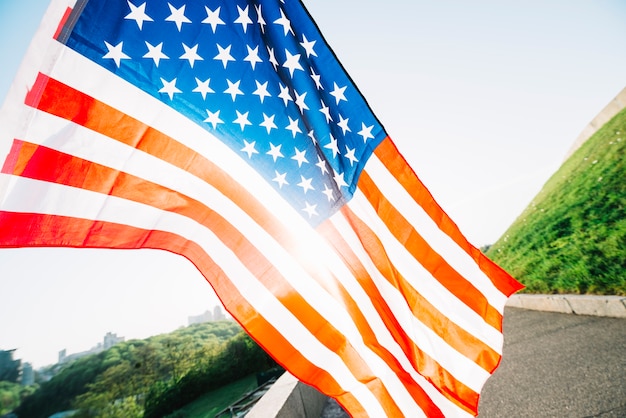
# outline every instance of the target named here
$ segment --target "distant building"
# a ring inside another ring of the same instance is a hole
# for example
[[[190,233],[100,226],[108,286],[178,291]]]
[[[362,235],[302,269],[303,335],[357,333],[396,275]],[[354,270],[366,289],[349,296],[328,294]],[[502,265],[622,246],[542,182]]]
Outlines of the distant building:
[[[222,310],[221,306],[217,305],[214,308],[214,312],[213,317],[215,321],[225,320],[226,318]]]
[[[34,371],[31,363],[25,362],[24,362],[22,366],[20,383],[22,384],[20,385],[26,386],[33,385],[35,380],[34,377]]]
[[[18,381],[21,362],[21,360],[14,360],[13,356],[15,349],[9,350],[0,350],[0,381],[7,381],[15,383]]]
[[[114,333],[109,332],[104,336],[103,349],[105,350],[119,343],[124,342],[125,338],[123,337],[119,337]]]
[[[189,316],[188,319],[188,324],[190,325],[200,323],[209,322],[213,321],[213,315],[211,311],[207,310],[202,314],[194,316]]]
[[[119,337],[114,333],[108,332],[104,337],[102,342],[98,343],[95,347],[93,347],[89,350],[81,352],[68,355],[66,349],[59,351],[59,356],[58,363],[66,363],[73,360],[89,355],[98,353],[108,349],[117,344],[125,341],[125,337]]]
[[[188,317],[188,325],[207,322],[226,320],[226,316],[223,311],[221,306],[216,305],[211,313],[210,309],[199,315],[191,316]]]

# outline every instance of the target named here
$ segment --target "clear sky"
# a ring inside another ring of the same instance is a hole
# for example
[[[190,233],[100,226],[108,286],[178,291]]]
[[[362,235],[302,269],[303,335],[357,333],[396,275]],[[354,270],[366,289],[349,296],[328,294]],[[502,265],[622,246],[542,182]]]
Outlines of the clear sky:
[[[315,21],[394,141],[435,197],[475,246],[495,242],[559,166],[579,133],[626,84],[626,2],[619,0],[528,0],[523,2],[390,0],[384,1],[304,0]],[[0,349],[19,348],[15,356],[34,363],[35,367],[56,362],[58,351],[67,347],[68,353],[90,349],[109,331],[128,338],[141,338],[187,325],[187,316],[201,313],[218,303],[209,286],[188,261],[168,253],[152,251],[115,251],[32,249],[0,250]],[[3,101],[23,54],[47,6],[47,0],[0,0],[0,101]]]

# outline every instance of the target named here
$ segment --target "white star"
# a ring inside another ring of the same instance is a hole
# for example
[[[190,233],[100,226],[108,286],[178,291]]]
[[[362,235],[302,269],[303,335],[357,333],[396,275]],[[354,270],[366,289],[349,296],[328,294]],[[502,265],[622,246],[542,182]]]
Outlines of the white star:
[[[255,141],[254,141],[250,143],[245,140],[244,139],[244,144],[245,144],[244,148],[241,149],[241,151],[246,153],[248,154],[248,158],[252,158],[252,154],[258,154],[258,152],[255,148]]]
[[[280,189],[283,185],[287,185],[289,184],[286,179],[286,172],[281,174],[277,171],[275,171],[275,178],[271,181],[277,182]]]
[[[338,187],[338,188],[344,186],[342,187],[346,187],[349,185],[345,182],[344,177],[344,173],[337,173],[335,170],[335,174],[333,178]]]
[[[256,63],[258,63],[262,62],[261,58],[259,57],[258,52],[259,47],[258,46],[254,49],[253,49],[248,46],[247,47],[248,51],[248,55],[244,59],[244,61],[250,62],[251,65],[253,70],[255,69]]]
[[[355,154],[356,148],[350,149],[346,144],[346,151],[345,158],[346,158],[350,161],[350,165],[353,166],[354,163],[359,161],[355,156]]]
[[[257,5],[259,6],[255,6],[256,11],[257,15],[257,22],[259,25],[263,34],[265,33],[265,29],[266,23],[262,16],[261,9],[261,5]]]
[[[330,111],[329,106],[328,108],[322,100],[321,102],[321,106],[322,106],[319,110],[320,112],[324,114],[326,119],[326,123],[328,123],[333,120],[330,114]]]
[[[259,125],[266,128],[268,134],[270,133],[271,129],[277,129],[277,125],[274,122],[275,115],[269,116],[268,116],[264,113],[263,112],[264,121]]]
[[[296,185],[303,188],[304,195],[309,190],[315,190],[315,188],[311,185],[312,179],[313,178],[305,178],[305,177],[301,175],[301,182]]]
[[[203,121],[209,123],[213,124],[213,129],[216,129],[217,124],[224,123],[219,117],[220,111],[212,112],[207,109],[206,112],[207,110],[208,117]]]
[[[321,174],[323,175],[329,172],[328,169],[327,161],[324,159],[322,159],[318,154],[318,161],[315,165],[321,170]]]
[[[202,94],[203,99],[206,99],[206,94],[209,93],[214,93],[214,89],[213,91],[209,86],[210,78],[204,81],[199,80],[201,79],[195,78],[197,84],[196,88],[191,91],[194,92],[198,92]]]
[[[165,79],[161,78],[162,84],[163,82],[163,86],[159,91],[159,93],[167,93],[169,96],[171,101],[172,100],[175,93],[182,93],[182,91],[177,88],[175,84],[176,84],[177,78],[175,78],[171,81],[166,81]]]
[[[293,35],[293,30],[292,30],[290,21],[288,20],[284,14],[282,9],[280,9],[281,17],[273,22],[274,23],[283,26],[285,37],[290,31]]]
[[[328,202],[335,201],[334,192],[334,191],[325,184],[324,185],[325,190],[321,192],[328,197]]]
[[[337,103],[338,105],[341,100],[348,101],[345,97],[344,93],[347,87],[347,86],[342,87],[340,88],[335,82],[334,84],[334,89],[330,94],[336,98],[336,105]]]
[[[307,92],[305,92],[301,95],[294,91],[294,93],[296,97],[295,103],[299,108],[301,113],[303,114],[305,110],[309,110],[309,108],[306,104],[305,102],[305,98],[307,94]]]
[[[348,124],[349,118],[344,119],[341,115],[339,115],[340,121],[336,124],[342,129],[344,136],[346,133],[347,132],[351,132],[351,130],[348,126]]]
[[[301,151],[296,147],[294,147],[295,151],[295,155],[290,159],[297,161],[298,162],[298,166],[301,167],[303,163],[308,163],[308,161],[305,156],[306,152],[306,150]]]
[[[241,81],[240,80],[234,83],[227,79],[228,80],[226,80],[229,86],[224,92],[225,93],[230,94],[233,101],[233,103],[236,99],[236,95],[243,95],[243,93],[239,88],[240,83]]]
[[[205,7],[205,11],[206,9],[207,17],[200,23],[210,24],[212,28],[213,33],[215,33],[218,25],[225,25],[225,22],[220,19],[219,15],[221,7],[219,7],[214,11],[210,10],[206,5]]]
[[[318,90],[323,90],[323,87],[321,83],[321,76],[315,73],[314,69],[312,67],[311,70],[311,77],[314,81]]]
[[[113,59],[119,69],[122,59],[129,59],[131,58],[122,52],[123,45],[123,41],[121,41],[115,46],[112,45],[105,41],[105,44],[108,50],[108,52],[102,58]]]
[[[307,135],[311,140],[313,144],[317,144],[317,140],[314,135],[314,130],[310,130]]]
[[[317,41],[308,41],[308,40],[304,34],[302,36],[303,39],[301,43],[300,41],[300,44],[305,50],[308,59],[311,55],[317,57],[317,55],[314,50],[313,48],[316,42]]]
[[[310,219],[313,215],[318,215],[318,213],[316,211],[317,204],[313,205],[312,205],[307,202],[305,202],[305,208],[302,210],[305,211],[309,216]]]
[[[242,25],[243,30],[245,34],[247,30],[247,25],[251,24],[253,23],[248,14],[249,6],[247,6],[243,11],[238,5],[237,7],[239,15],[239,16],[234,22],[234,23],[238,23]]]
[[[133,5],[129,0],[128,4],[131,10],[129,14],[125,16],[125,19],[135,20],[140,30],[142,30],[142,26],[144,21],[152,22],[154,20],[145,13],[146,2],[137,7]]]
[[[337,141],[331,134],[330,136],[330,140],[329,144],[325,145],[324,148],[332,150],[333,158],[335,158],[339,152]]]
[[[265,97],[271,97],[271,94],[269,93],[267,89],[268,85],[268,81],[262,84],[258,81],[255,80],[257,87],[257,88],[253,93],[254,95],[258,95],[260,99],[261,103],[263,103]]]
[[[367,139],[372,139],[375,137],[371,134],[372,128],[373,130],[374,125],[368,126],[366,127],[364,123],[362,123],[362,130],[357,133],[363,137],[364,144],[366,141],[367,143]]]
[[[184,5],[177,9],[169,3],[168,4],[171,14],[164,20],[175,22],[178,30],[180,32],[182,28],[182,23],[192,23],[184,14],[186,5]]]
[[[230,55],[231,45],[225,48],[221,47],[222,46],[218,44],[215,46],[217,46],[219,53],[213,58],[216,60],[221,60],[223,64],[223,65],[225,69],[229,61],[235,61],[235,59]]]
[[[273,157],[273,161],[276,162],[277,158],[283,158],[284,156],[281,152],[280,150],[282,146],[282,144],[277,145],[276,147],[273,143],[269,143],[271,148],[266,154],[270,155]]]
[[[142,58],[152,58],[157,68],[161,59],[169,59],[169,57],[162,52],[163,42],[162,42],[156,46],[152,45],[146,41],[146,45],[148,48],[148,52]]]
[[[189,60],[188,61],[190,65],[192,69],[196,60],[204,60],[202,57],[197,54],[198,45],[196,44],[194,47],[190,48],[185,44],[183,43],[182,45],[185,51],[185,53],[178,58],[183,59]]]
[[[248,120],[248,116],[249,112],[246,112],[243,114],[236,110],[237,116],[237,118],[232,122],[238,124],[239,124],[242,132],[244,131],[245,126],[253,124]]]
[[[290,123],[289,124],[285,129],[286,129],[292,132],[292,135],[294,139],[296,135],[296,134],[302,132],[298,125],[298,119],[293,119],[289,116]]]
[[[292,55],[286,48],[285,50],[286,56],[287,58],[285,62],[284,62],[282,66],[289,69],[291,77],[293,77],[293,74],[296,69],[300,70],[304,70],[299,62],[300,54],[298,54]]]
[[[284,87],[283,85],[279,83],[280,93],[278,96],[279,98],[283,99],[285,106],[287,106],[289,101],[293,101],[293,100],[289,92],[289,88],[288,87]]]

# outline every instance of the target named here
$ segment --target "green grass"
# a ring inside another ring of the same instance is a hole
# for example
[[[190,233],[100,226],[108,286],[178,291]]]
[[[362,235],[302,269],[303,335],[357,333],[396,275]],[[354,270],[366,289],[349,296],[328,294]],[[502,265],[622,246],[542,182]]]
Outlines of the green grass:
[[[548,181],[537,196],[499,240],[487,250],[487,255],[527,286],[525,292],[542,293],[610,294],[626,295],[626,108],[606,124],[573,154]]]
[[[177,411],[167,416],[167,418],[213,418],[220,411],[232,404],[246,392],[253,390],[257,387],[256,373],[227,385],[209,392]]]

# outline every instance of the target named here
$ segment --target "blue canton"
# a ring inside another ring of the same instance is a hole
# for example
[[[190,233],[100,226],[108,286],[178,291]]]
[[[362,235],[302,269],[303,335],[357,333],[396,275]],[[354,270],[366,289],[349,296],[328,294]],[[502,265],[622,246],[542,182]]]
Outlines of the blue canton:
[[[143,3],[117,0],[88,0],[77,4],[75,11],[79,16],[65,41],[66,45],[175,109],[213,134],[248,161],[312,225],[319,224],[350,199],[355,190],[360,172],[374,149],[385,138],[385,133],[366,103],[329,48],[299,0],[173,1],[151,0]]]

